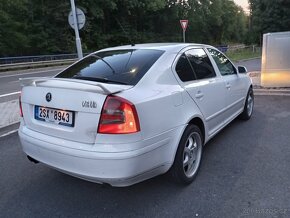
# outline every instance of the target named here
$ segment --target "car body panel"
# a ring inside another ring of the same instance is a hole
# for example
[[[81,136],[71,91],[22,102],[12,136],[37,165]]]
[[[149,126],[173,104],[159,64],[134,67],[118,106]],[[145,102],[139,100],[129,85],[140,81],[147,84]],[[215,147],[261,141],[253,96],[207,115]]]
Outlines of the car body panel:
[[[83,179],[99,183],[107,183],[114,186],[127,186],[166,172],[172,164],[173,155],[175,151],[175,144],[178,143],[180,134],[182,134],[184,127],[179,127],[149,139],[131,143],[102,143],[93,145],[84,145],[84,143],[72,142],[69,140],[62,140],[61,144],[59,139],[32,130],[22,125],[21,124],[19,133],[23,149],[26,154],[47,165],[59,170]],[[70,143],[70,147],[66,146]]]

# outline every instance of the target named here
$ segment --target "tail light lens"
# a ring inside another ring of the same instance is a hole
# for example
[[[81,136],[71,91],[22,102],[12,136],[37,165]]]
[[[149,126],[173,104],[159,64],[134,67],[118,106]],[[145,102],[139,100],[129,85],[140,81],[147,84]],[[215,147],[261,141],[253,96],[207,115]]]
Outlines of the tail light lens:
[[[120,97],[114,96],[108,96],[104,104],[101,115],[98,129],[98,133],[109,134],[126,134],[138,132],[140,131],[140,126],[138,117],[136,109],[134,105],[130,102]]]
[[[20,117],[23,117],[22,105],[21,100],[21,95],[20,93],[19,100],[20,113]]]

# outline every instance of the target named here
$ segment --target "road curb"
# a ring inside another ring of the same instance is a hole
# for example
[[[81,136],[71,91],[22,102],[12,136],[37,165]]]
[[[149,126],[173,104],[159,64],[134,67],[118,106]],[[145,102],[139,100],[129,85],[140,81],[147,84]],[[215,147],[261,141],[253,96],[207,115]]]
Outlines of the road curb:
[[[268,92],[274,92],[278,93],[279,92],[283,92],[290,93],[290,88],[270,88],[260,87],[254,86],[254,89],[259,91]]]

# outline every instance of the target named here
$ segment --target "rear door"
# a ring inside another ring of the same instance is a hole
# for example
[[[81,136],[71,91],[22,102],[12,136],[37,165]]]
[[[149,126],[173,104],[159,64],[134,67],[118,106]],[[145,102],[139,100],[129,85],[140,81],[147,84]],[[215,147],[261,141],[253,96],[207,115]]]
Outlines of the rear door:
[[[216,74],[212,65],[205,51],[201,48],[195,48],[188,50],[181,55],[176,65],[176,71],[180,79],[183,83],[184,87],[191,97],[199,107],[207,123],[209,130],[209,135],[213,134],[222,126],[224,119],[223,114],[223,110],[225,106],[225,94],[224,83],[221,77]]]

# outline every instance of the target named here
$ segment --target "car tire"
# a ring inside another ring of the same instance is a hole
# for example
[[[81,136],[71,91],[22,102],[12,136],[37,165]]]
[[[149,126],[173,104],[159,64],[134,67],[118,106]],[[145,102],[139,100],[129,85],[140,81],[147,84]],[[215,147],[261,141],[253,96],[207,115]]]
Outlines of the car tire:
[[[239,118],[243,120],[249,120],[251,117],[253,112],[254,102],[254,97],[253,90],[250,86],[250,88],[247,95],[245,103],[243,112],[240,114]]]
[[[203,144],[203,140],[201,132],[199,128],[195,125],[189,125],[185,130],[182,136],[178,146],[174,162],[170,170],[171,177],[180,184],[186,185],[191,183],[195,178],[198,172],[200,166],[202,155]]]

